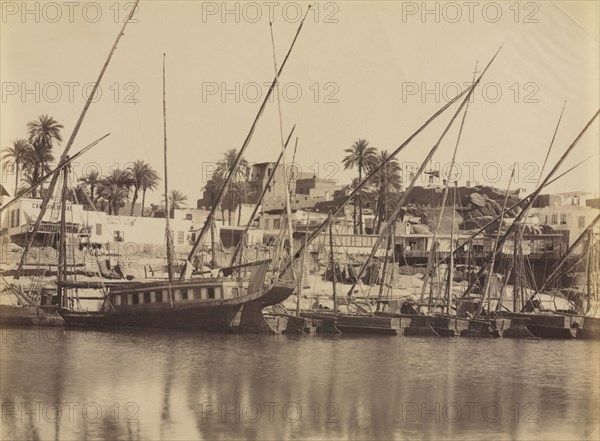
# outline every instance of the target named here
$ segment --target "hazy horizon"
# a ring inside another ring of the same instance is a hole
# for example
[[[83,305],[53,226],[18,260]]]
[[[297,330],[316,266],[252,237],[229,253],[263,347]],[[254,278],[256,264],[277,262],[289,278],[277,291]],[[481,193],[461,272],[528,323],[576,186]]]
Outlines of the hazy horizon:
[[[512,163],[518,162],[519,180],[510,187],[534,187],[564,101],[567,106],[544,175],[599,108],[598,2],[476,2],[471,10],[466,3],[435,3],[409,2],[320,2],[310,12],[281,78],[283,131],[285,137],[295,123],[298,142],[296,161],[303,170],[347,184],[357,172],[342,170],[343,150],[362,137],[378,149],[392,151],[472,78],[476,61],[481,70],[502,43],[503,49],[475,92],[464,127],[456,160],[464,173],[459,182],[469,180],[501,188],[506,187]],[[209,170],[227,148],[240,149],[274,74],[268,12],[272,13],[278,64],[282,61],[308,3],[302,2],[265,3],[228,3],[224,16],[223,2],[177,2],[141,1],[135,22],[129,24],[101,84],[101,97],[91,106],[73,146],[71,154],[108,132],[112,135],[83,156],[74,168],[77,175],[93,166],[105,171],[138,159],[147,160],[163,176],[162,55],[167,53],[167,111],[170,187],[186,194],[191,208],[200,197]],[[82,3],[71,10],[63,2],[53,9],[33,2],[24,17],[21,2],[2,2],[0,148],[9,147],[14,138],[26,137],[26,123],[46,113],[64,125],[62,145],[53,150],[58,159],[84,105],[83,86],[95,81],[131,3]],[[595,153],[595,157],[549,188],[547,192],[600,191],[598,146],[599,124],[595,121],[560,171]],[[249,162],[275,161],[281,149],[277,103],[269,103],[245,155]],[[396,157],[405,169],[419,165],[455,111],[455,104]],[[433,169],[449,164],[456,141],[460,116],[433,159]],[[147,196],[147,204],[161,200],[161,189]],[[12,192],[14,175],[2,176],[4,185]],[[293,143],[285,159],[291,163]]]

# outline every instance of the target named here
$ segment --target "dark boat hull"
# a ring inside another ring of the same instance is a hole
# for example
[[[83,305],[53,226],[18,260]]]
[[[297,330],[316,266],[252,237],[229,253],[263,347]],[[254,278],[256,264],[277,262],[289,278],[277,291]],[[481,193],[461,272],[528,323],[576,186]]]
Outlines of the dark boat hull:
[[[444,315],[410,315],[410,324],[404,328],[404,335],[408,336],[423,337],[433,336],[434,337],[453,337],[460,336],[462,331],[467,328],[468,324],[466,319]]]
[[[519,339],[524,338],[561,339],[571,339],[575,338],[583,320],[580,316],[557,314],[514,313],[509,313],[505,316],[511,320],[511,326],[502,334],[506,338],[515,338]]]
[[[600,318],[588,316],[584,316],[581,328],[578,329],[576,337],[578,339],[592,339],[596,340],[600,339]]]
[[[461,331],[461,337],[474,338],[498,338],[503,337],[504,332],[510,328],[511,321],[507,318],[489,318],[490,319],[483,317],[470,319],[469,318],[467,328]]]
[[[0,325],[36,325],[61,326],[65,323],[55,308],[33,307],[23,307],[7,305],[0,305]]]
[[[294,287],[287,283],[277,282],[269,287],[253,294],[232,299],[192,303],[154,304],[117,310],[109,309],[104,311],[89,313],[61,309],[60,313],[67,325],[103,327],[109,328],[120,327],[189,330],[201,331],[205,333],[234,333],[238,332],[249,333],[281,333],[281,328],[285,329],[285,324],[265,318],[262,313],[262,308],[279,302],[286,299],[293,291]]]
[[[350,315],[330,312],[319,311],[317,312],[304,312],[300,314],[304,317],[316,320],[321,320],[322,324],[331,332],[339,331],[343,334],[369,334],[392,335],[398,335],[401,329],[400,323],[400,319],[396,317]],[[321,332],[328,332],[324,330]]]

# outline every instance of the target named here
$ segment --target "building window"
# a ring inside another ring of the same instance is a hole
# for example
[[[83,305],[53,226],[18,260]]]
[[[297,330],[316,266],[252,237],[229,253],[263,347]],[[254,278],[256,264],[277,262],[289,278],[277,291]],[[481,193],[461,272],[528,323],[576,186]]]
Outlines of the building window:
[[[116,295],[115,297],[114,295],[115,304],[118,306],[122,305],[121,304],[121,300],[122,300],[120,295]]]
[[[566,225],[567,223],[567,214],[561,214],[560,217],[560,221],[561,225]]]
[[[239,294],[239,291],[237,287],[233,287],[235,288],[232,288],[232,296],[233,298],[237,298]]]
[[[161,291],[157,291],[156,290],[155,295],[156,302],[162,302],[163,300],[163,292]]]
[[[578,219],[578,228],[585,228],[585,216],[579,216]]]
[[[269,229],[269,219],[265,219],[265,229]]]
[[[186,220],[192,220],[192,215],[191,213],[187,213],[185,217]]]
[[[143,294],[143,303],[150,303],[151,301],[151,294],[150,292],[146,292],[144,293]]]
[[[102,224],[96,224],[96,235],[102,235]]]
[[[280,229],[280,219],[274,219],[273,225],[273,229]]]
[[[195,288],[194,287],[193,292],[194,299],[201,299],[201,288]]]
[[[188,300],[188,289],[182,289],[181,292],[181,300]]]
[[[209,287],[208,290],[208,299],[214,299],[215,297],[215,288],[211,287]]]
[[[11,211],[10,218],[10,226],[11,228],[16,227],[18,227],[20,223],[20,209],[16,209],[16,210]]]
[[[184,242],[184,237],[185,239],[184,232],[182,231],[178,231],[178,244],[183,244]]]
[[[139,304],[139,295],[138,293],[134,293],[133,295],[132,293],[132,304]]]
[[[556,225],[558,222],[558,214],[555,213],[551,215],[551,223],[552,225]]]

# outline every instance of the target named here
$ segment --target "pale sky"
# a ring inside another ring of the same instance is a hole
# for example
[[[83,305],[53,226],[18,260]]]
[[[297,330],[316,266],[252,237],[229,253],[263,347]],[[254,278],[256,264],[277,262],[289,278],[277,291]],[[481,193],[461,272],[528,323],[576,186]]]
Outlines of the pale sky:
[[[519,183],[511,185],[532,189],[544,157],[564,100],[567,106],[546,173],[599,107],[598,1],[538,2],[319,2],[309,15],[280,81],[285,98],[281,108],[285,135],[297,123],[298,149],[296,160],[303,170],[346,183],[357,173],[338,169],[344,150],[359,138],[366,138],[373,147],[392,151],[457,91],[455,85],[470,82],[476,61],[481,69],[503,42],[504,47],[477,90],[467,118],[457,156],[465,180],[470,168],[473,180],[505,188],[512,163],[518,161]],[[84,156],[74,171],[80,175],[86,164],[97,164],[105,172],[116,163],[121,167],[139,158],[150,162],[162,175],[163,135],[162,102],[162,53],[167,53],[167,111],[170,187],[183,191],[192,207],[207,179],[206,166],[217,161],[225,149],[240,148],[274,73],[269,23],[269,2],[227,3],[230,13],[223,16],[223,2],[141,0],[136,23],[129,24],[101,84],[102,96],[90,109],[72,149],[73,153],[109,131],[112,135]],[[130,4],[109,2],[26,3],[31,12],[23,16],[23,2],[2,2],[0,73],[2,86],[0,148],[8,147],[12,139],[26,136],[26,123],[42,114],[50,114],[65,126],[63,145],[54,152],[58,158],[83,107],[83,85],[94,82],[119,29]],[[599,125],[596,121],[566,162],[564,169],[595,152],[597,156],[550,188],[551,193],[579,190],[599,192]],[[269,103],[245,157],[251,162],[274,161],[280,150],[278,105]],[[306,11],[307,2],[273,2],[274,31],[278,63],[282,60],[297,29],[299,8]],[[397,157],[406,167],[421,162],[451,116],[454,106]],[[456,141],[455,126],[433,159],[447,165]],[[149,202],[160,201],[160,190],[147,197]],[[2,176],[12,191],[14,177]],[[126,99],[133,92],[137,105]]]

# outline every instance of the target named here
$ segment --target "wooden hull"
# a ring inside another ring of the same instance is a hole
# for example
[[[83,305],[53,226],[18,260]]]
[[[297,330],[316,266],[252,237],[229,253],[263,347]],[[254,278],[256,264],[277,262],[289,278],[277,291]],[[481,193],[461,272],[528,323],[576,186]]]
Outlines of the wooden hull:
[[[468,328],[468,322],[466,319],[445,315],[412,315],[410,318],[410,324],[404,328],[404,335],[408,336],[423,337],[433,336],[434,337],[453,337],[460,336],[463,331]]]
[[[578,329],[576,337],[578,339],[592,339],[596,340],[600,339],[600,318],[596,317],[584,316],[581,328]]]
[[[325,328],[329,331],[333,332],[337,331],[343,334],[369,334],[392,335],[398,335],[401,329],[400,324],[400,319],[395,317],[390,317],[351,315],[329,312],[317,311],[319,312],[304,312],[300,314],[304,317],[320,320],[325,327],[323,330],[326,333]]]
[[[557,339],[571,339],[575,338],[583,320],[580,316],[571,316],[559,314],[510,313],[505,316],[511,320],[511,325],[502,335],[506,338],[517,338],[515,339],[528,338]]]
[[[467,328],[461,331],[461,336],[469,338],[498,338],[503,337],[504,331],[510,328],[510,319],[504,318],[495,318],[489,319],[481,317],[483,318],[477,318],[469,319],[468,322]]]
[[[0,305],[0,325],[36,325],[57,326],[61,326],[65,323],[55,308],[29,307],[22,307],[7,305]]]
[[[119,327],[194,330],[210,333],[233,333],[237,332],[252,333],[280,333],[281,329],[285,329],[285,325],[274,319],[266,319],[262,314],[262,308],[284,300],[295,290],[292,285],[280,282],[275,282],[267,288],[263,288],[252,294],[230,299],[193,302],[176,302],[172,305],[168,302],[115,309],[108,308],[101,312],[93,313],[86,313],[61,309],[60,313],[67,325],[82,326]]]

